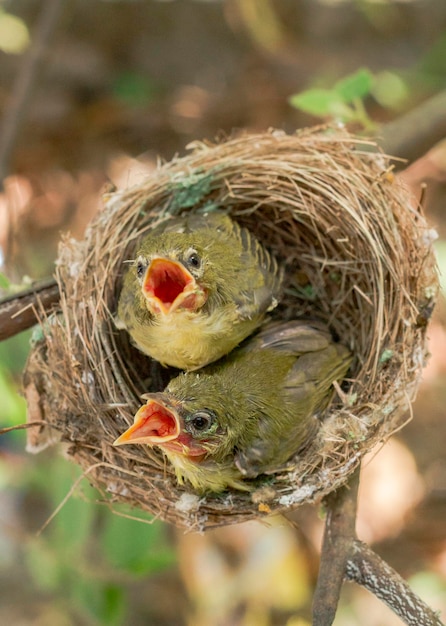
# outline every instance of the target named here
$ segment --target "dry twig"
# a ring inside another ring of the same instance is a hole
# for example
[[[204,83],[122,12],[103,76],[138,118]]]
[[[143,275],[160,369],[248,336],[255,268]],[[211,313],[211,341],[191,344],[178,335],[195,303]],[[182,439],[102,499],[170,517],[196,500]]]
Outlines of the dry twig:
[[[39,282],[27,289],[0,299],[0,341],[8,338],[31,327],[37,323],[41,315],[48,315],[53,307],[59,302],[59,288],[54,279],[47,279]]]

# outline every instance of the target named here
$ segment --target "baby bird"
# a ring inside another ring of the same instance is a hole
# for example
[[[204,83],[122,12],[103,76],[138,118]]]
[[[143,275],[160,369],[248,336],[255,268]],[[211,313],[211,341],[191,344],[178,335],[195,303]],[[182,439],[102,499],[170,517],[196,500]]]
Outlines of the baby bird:
[[[317,325],[300,321],[270,324],[220,362],[212,364],[197,372],[185,372],[171,380],[164,392],[145,395],[146,403],[135,415],[134,424],[115,441],[113,445],[132,444],[146,444],[160,447],[173,465],[179,483],[188,482],[199,493],[223,491],[229,487],[241,490],[251,490],[252,484],[247,479],[275,471],[308,444],[318,427],[322,415],[333,395],[333,382],[344,379],[351,362],[351,355],[345,347],[333,341],[329,333]]]
[[[255,331],[263,321],[267,313],[276,307],[281,294],[283,272],[276,260],[250,232],[224,213],[216,211],[205,215],[191,213],[165,221],[142,240],[134,262],[126,273],[118,305],[118,326],[126,329],[139,349],[163,364],[186,370],[197,369],[226,355],[244,339]]]

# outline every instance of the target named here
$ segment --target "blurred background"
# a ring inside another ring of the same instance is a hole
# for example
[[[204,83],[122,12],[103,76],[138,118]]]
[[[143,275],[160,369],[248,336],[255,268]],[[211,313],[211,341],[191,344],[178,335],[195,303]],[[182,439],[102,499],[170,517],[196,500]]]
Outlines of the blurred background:
[[[53,31],[47,38],[47,51],[15,140],[0,200],[0,293],[9,293],[32,279],[51,275],[61,232],[79,238],[100,204],[101,191],[108,180],[121,187],[136,183],[155,167],[157,160],[184,154],[191,140],[224,136],[242,129],[262,131],[272,126],[290,131],[322,122],[346,84],[355,86],[352,99],[342,96],[342,114],[376,132],[380,123],[392,121],[446,87],[446,1],[440,0],[65,0]],[[142,518],[137,511],[122,510],[118,516],[95,502],[96,494],[76,468],[52,449],[33,456],[25,451],[26,436],[23,430],[0,437],[0,624],[19,626],[276,626],[305,626],[311,623],[311,599],[317,575],[323,515],[317,507],[304,506],[288,517],[218,529],[204,535],[186,534],[162,523]],[[445,304],[439,303],[430,332],[432,354],[409,424],[365,461],[360,490],[358,534],[406,578],[419,595],[435,609],[446,612],[446,357]],[[0,0],[0,114],[5,118],[14,88],[41,21],[52,0]],[[29,331],[0,344],[0,427],[24,423],[26,411],[19,389],[30,337]],[[402,623],[384,605],[359,587],[345,584],[335,625],[390,626]],[[426,193],[426,211],[439,236],[437,249],[440,268],[446,266],[445,185],[431,185]],[[42,527],[65,498],[66,502],[46,527]]]

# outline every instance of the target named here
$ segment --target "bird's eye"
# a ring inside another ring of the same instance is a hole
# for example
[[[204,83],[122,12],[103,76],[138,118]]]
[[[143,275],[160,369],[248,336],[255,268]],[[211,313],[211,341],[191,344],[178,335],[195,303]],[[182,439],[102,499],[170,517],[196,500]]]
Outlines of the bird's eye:
[[[147,266],[146,262],[140,256],[137,260],[136,265],[136,272],[138,279],[142,280],[144,276]]]
[[[186,262],[191,268],[198,269],[199,269],[201,265],[201,259],[197,252],[193,251],[188,255]]]
[[[210,411],[202,410],[194,413],[191,417],[189,421],[190,427],[192,431],[198,434],[209,431],[215,423],[216,418],[215,414]]]

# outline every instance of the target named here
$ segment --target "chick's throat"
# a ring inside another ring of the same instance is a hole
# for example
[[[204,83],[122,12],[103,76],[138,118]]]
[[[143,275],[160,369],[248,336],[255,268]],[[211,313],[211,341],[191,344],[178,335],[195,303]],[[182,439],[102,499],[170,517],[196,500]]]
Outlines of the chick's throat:
[[[152,313],[166,315],[178,309],[184,309],[192,311],[197,311],[204,305],[207,299],[207,291],[197,283],[196,279],[183,264],[164,257],[155,257],[149,265],[142,282],[142,290],[148,310]]]

